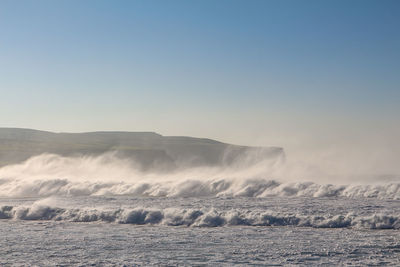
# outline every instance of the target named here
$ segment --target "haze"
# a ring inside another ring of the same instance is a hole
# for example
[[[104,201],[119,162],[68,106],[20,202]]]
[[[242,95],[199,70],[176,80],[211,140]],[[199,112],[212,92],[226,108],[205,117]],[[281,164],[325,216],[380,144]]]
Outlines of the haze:
[[[400,68],[399,1],[391,1],[112,1],[1,1],[0,12],[0,121],[2,127],[20,127],[61,132],[82,132],[103,130],[152,131],[165,135],[179,135],[205,137],[235,144],[284,147],[290,158],[300,154],[299,159],[311,161],[315,159],[336,170],[347,169],[372,169],[382,174],[398,172],[400,95]]]

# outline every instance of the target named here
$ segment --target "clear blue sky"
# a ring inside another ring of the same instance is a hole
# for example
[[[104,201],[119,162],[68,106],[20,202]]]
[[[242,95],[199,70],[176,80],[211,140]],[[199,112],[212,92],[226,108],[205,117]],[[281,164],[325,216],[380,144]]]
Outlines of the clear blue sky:
[[[347,136],[355,138],[365,132],[384,138],[399,134],[400,97],[400,1],[377,0],[313,1],[258,1],[254,0],[172,1],[64,0],[0,1],[0,127],[23,127],[57,131],[123,130],[134,131],[156,131],[165,135],[186,135],[208,137],[236,143],[286,146],[308,141],[330,143]]]

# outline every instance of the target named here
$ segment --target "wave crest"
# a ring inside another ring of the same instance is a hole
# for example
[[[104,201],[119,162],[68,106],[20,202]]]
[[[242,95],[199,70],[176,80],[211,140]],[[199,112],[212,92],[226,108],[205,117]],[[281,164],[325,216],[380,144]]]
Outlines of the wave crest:
[[[33,220],[46,220],[80,222],[107,222],[125,224],[143,225],[152,224],[171,226],[214,227],[225,226],[288,226],[322,228],[355,228],[378,229],[400,229],[400,215],[386,214],[359,215],[352,213],[341,215],[326,216],[316,215],[284,214],[270,212],[242,211],[231,210],[222,212],[214,209],[205,210],[199,209],[151,209],[147,208],[125,209],[121,208],[114,210],[80,209],[71,209],[52,207],[44,205],[33,204],[30,206],[4,206],[0,207],[0,219]]]
[[[29,181],[23,180],[0,180],[0,197],[37,197],[60,196],[90,196],[113,195],[148,196],[153,197],[220,197],[224,196],[235,197],[269,197],[273,196],[296,197],[326,197],[371,198],[400,200],[400,183],[395,183],[380,185],[321,185],[310,182],[293,182],[283,183],[273,180],[258,179],[238,180],[227,178],[225,179],[213,179],[202,181],[189,179],[185,181],[145,182],[141,181],[134,183],[121,182],[115,183],[109,182],[105,183],[99,182],[74,182],[67,179],[33,180]]]
[[[217,196],[264,197],[277,196],[294,197],[298,196],[319,197],[363,197],[385,199],[400,199],[400,183],[396,182],[381,184],[351,184],[347,185],[325,184],[320,184],[313,182],[295,181],[281,179],[277,172],[280,166],[273,162],[265,162],[260,165],[244,169],[198,168],[181,170],[177,172],[163,173],[144,173],[137,170],[130,162],[115,158],[112,153],[98,157],[68,158],[55,155],[43,155],[32,158],[22,164],[6,166],[0,169],[0,197],[31,197],[68,196],[115,195],[149,196],[166,197],[213,197]]]

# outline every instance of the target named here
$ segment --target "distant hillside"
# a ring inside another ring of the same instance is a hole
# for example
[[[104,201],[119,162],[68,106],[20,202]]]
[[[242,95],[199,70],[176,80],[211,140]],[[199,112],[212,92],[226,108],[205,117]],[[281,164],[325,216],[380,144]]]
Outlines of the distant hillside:
[[[51,153],[66,156],[97,155],[114,150],[118,156],[130,158],[144,170],[155,168],[172,169],[181,166],[193,167],[198,166],[228,166],[234,164],[252,164],[267,158],[278,158],[284,156],[283,148],[274,147],[253,147],[232,145],[209,139],[174,136],[164,136],[151,132],[99,132],[77,133],[56,133],[29,129],[9,128],[0,128],[0,166],[21,162],[33,156],[45,153]]]

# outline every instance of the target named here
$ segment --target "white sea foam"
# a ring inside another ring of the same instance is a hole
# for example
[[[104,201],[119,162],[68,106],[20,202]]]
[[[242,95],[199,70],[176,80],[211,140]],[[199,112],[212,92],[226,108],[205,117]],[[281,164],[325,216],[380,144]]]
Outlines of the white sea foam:
[[[29,206],[4,206],[0,207],[0,219],[31,220],[46,220],[80,222],[109,222],[125,224],[134,224],[138,225],[151,224],[174,226],[214,227],[223,226],[235,226],[239,225],[248,226],[289,226],[323,228],[351,228],[386,229],[400,229],[400,214],[384,214],[358,215],[354,213],[350,213],[337,215],[313,215],[291,214],[284,214],[265,211],[254,211],[236,210],[220,211],[213,209],[184,209],[172,208],[162,209],[142,208],[128,209],[120,208],[113,210],[59,208],[35,203]]]
[[[286,179],[283,172],[278,171],[283,167],[273,162],[266,162],[254,166],[238,169],[224,168],[201,168],[183,169],[177,172],[163,173],[146,173],[138,171],[130,161],[116,158],[111,154],[95,157],[80,157],[70,158],[47,154],[32,158],[21,164],[7,166],[0,169],[0,197],[33,197],[66,196],[117,195],[170,197],[238,196],[251,197],[285,196],[294,197],[298,196],[321,197],[363,197],[385,199],[400,199],[400,183],[396,182],[387,183],[361,184],[363,183],[342,185],[338,184],[319,184],[315,182]]]

